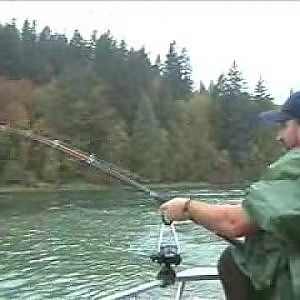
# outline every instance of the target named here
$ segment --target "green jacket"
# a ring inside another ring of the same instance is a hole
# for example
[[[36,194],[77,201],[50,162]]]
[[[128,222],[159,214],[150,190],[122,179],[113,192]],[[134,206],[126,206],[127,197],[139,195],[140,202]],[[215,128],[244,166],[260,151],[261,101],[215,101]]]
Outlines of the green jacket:
[[[279,300],[300,300],[300,149],[298,148],[288,152],[268,168],[261,180],[251,185],[244,200],[242,205],[251,218],[258,226],[260,230],[251,236],[246,238],[244,247],[240,250],[234,248],[234,258],[236,263],[243,272],[249,276],[257,292],[256,296],[250,298],[254,300],[258,299]]]

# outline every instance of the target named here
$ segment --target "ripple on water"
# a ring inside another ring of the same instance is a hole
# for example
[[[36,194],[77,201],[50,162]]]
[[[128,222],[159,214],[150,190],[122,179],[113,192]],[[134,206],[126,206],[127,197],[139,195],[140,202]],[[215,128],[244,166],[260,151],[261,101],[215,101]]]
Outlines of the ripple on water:
[[[0,290],[12,290],[17,289],[27,284],[28,281],[25,279],[20,278],[18,279],[15,278],[17,276],[13,276],[15,277],[13,278],[2,279],[1,277],[0,282]]]

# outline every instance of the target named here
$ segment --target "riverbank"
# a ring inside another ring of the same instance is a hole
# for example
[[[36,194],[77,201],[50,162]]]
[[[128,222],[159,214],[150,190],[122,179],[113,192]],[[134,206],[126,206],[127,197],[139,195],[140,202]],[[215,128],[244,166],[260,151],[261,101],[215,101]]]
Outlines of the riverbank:
[[[59,185],[55,184],[51,184],[41,183],[34,186],[12,185],[4,185],[0,186],[0,193],[11,193],[16,192],[14,193],[25,192],[43,192],[64,191],[78,191],[87,190],[91,191],[95,190],[105,190],[110,188],[112,186],[108,185],[102,185],[84,184],[80,183],[64,184]]]
[[[14,185],[4,185],[0,186],[0,193],[10,193],[43,192],[66,191],[103,191],[109,189],[113,187],[120,189],[124,188],[124,185],[118,183],[107,185],[104,184],[100,185],[84,183],[55,184],[54,184],[40,183],[34,186]],[[219,189],[223,189],[242,188],[248,185],[248,183],[226,184],[216,184],[200,182],[182,182],[178,183],[166,183],[146,184],[146,186],[154,190],[170,190],[186,188],[192,189],[193,188],[202,188]]]

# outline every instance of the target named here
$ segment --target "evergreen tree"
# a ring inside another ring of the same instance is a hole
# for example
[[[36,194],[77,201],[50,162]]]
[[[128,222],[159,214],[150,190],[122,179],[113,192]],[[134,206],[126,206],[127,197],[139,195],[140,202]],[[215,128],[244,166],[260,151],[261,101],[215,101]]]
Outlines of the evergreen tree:
[[[87,43],[83,38],[79,31],[80,30],[75,30],[69,44],[70,44],[70,55],[71,55],[70,59],[73,65],[72,69],[74,69],[74,63],[75,65],[75,69],[77,69],[84,66],[88,63],[88,58],[89,56]]]
[[[231,67],[226,75],[224,83],[224,91],[225,95],[227,95],[231,97],[238,97],[244,93],[246,92],[247,86],[245,81],[240,70],[239,70],[237,65],[235,61],[234,61]]]
[[[21,34],[23,49],[23,64],[22,73],[23,77],[29,79],[34,80],[38,80],[39,76],[40,66],[41,68],[40,62],[41,64],[40,57],[40,53],[38,53],[37,44],[36,21],[32,21],[32,25],[27,18],[23,24]]]
[[[102,34],[99,38],[96,43],[95,56],[94,67],[96,72],[100,77],[109,82],[113,81],[114,76],[117,72],[118,61],[116,56],[117,50],[117,44],[109,31],[105,32],[107,33]]]
[[[154,62],[153,68],[157,71],[157,75],[160,76],[162,71],[162,64],[160,55],[157,55],[156,59],[155,60],[155,64]]]
[[[44,83],[49,82],[52,78],[54,75],[54,69],[51,62],[51,30],[49,26],[45,26],[40,33],[38,37],[37,46],[38,51],[40,58],[40,67],[39,78],[39,82]]]
[[[238,68],[235,60],[225,77],[220,77],[219,97],[220,115],[216,125],[216,138],[219,149],[227,151],[231,160],[237,171],[237,176],[239,176],[239,171],[243,169],[244,165],[247,161],[247,152],[255,124],[255,120],[254,111],[249,102],[250,96],[246,91],[247,86],[241,72]]]
[[[148,94],[150,92],[150,88],[152,80],[152,68],[150,60],[148,55],[146,52],[144,46],[140,49],[135,51],[136,50],[131,50],[129,54],[128,61],[130,71],[131,71],[129,76],[131,77],[131,87],[137,86],[138,88],[139,89],[135,88],[135,94],[139,94],[140,90],[142,90]]]
[[[190,62],[190,58],[188,55],[187,49],[185,48],[184,47],[181,51],[180,55],[179,57],[182,70],[182,86],[183,94],[187,96],[187,97],[191,95],[193,82],[191,79],[192,68]]]
[[[107,85],[109,90],[108,93],[114,107],[129,126],[129,130],[131,133],[133,120],[135,117],[135,112],[139,102],[140,92],[142,90],[149,95],[150,92],[153,79],[156,75],[153,69],[149,58],[144,47],[138,50],[131,49],[127,50],[125,41],[121,41],[119,46],[108,31],[103,36],[102,34],[97,42],[94,66],[96,72]]]
[[[51,30],[49,26],[45,26],[42,30],[40,34],[39,35],[39,41],[43,42],[44,41],[49,41],[51,37]]]
[[[172,98],[175,100],[186,100],[190,95],[192,91],[191,68],[190,64],[190,60],[188,56],[185,48],[182,49],[180,54],[177,53],[176,48],[176,41],[171,41],[168,54],[166,56],[167,58],[164,65],[163,70],[163,77],[169,87],[172,94]]]
[[[273,98],[268,92],[268,90],[266,86],[264,81],[261,76],[260,77],[255,87],[253,96],[252,97],[253,100],[256,100],[269,101],[273,100]]]
[[[13,79],[20,79],[22,75],[22,44],[19,31],[16,27],[14,18],[11,23],[9,23],[4,26],[0,25],[0,75]]]
[[[224,74],[222,73],[218,78],[216,83],[213,83],[215,82],[211,80],[210,82],[209,89],[209,94],[212,99],[218,99],[225,95],[225,82],[226,78]]]
[[[52,73],[54,77],[58,77],[65,73],[66,67],[72,63],[70,59],[69,51],[69,47],[68,40],[64,34],[60,34],[56,33],[55,34],[51,34],[49,43],[48,44],[47,51],[48,63],[49,61],[48,69]]]
[[[95,57],[95,53],[97,41],[97,31],[95,30],[94,29],[91,35],[90,39],[86,44],[88,56],[88,59],[91,61],[93,61]]]

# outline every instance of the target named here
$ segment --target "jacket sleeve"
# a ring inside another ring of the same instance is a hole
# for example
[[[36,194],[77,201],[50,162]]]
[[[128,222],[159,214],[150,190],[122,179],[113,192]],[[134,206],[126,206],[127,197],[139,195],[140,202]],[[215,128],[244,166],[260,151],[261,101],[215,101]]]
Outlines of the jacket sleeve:
[[[260,228],[282,239],[295,242],[300,246],[300,151],[298,150],[287,154],[280,159],[275,164],[270,166],[262,180],[250,186],[245,200],[243,206],[249,215]]]

